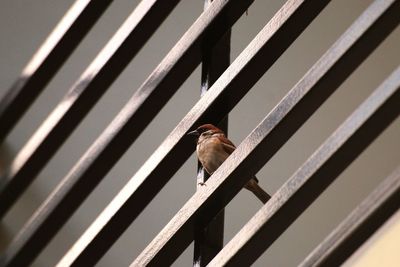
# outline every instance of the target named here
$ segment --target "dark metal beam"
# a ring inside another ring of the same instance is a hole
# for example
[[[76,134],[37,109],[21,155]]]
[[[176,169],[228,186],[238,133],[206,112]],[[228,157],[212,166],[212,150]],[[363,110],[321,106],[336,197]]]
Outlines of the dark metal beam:
[[[400,113],[400,66],[361,104],[293,175],[273,196],[269,202],[261,208],[212,261],[208,266],[249,266],[297,219],[302,213],[337,177],[344,170],[360,155],[363,151]]]
[[[376,1],[363,14],[324,55],[272,111],[259,126],[236,150],[214,174],[201,191],[196,193],[184,206],[134,262],[131,266],[156,266],[160,264],[170,264],[193,240],[193,229],[195,221],[202,220],[207,223],[228,203],[247,181],[245,179],[258,171],[327,98],[398,24],[399,1]],[[105,225],[106,216],[110,218],[110,214],[116,210],[129,212],[138,207],[138,200],[142,201],[145,196],[144,192],[151,192],[154,185],[149,182],[153,180],[158,183],[160,178],[165,176],[165,172],[155,176],[160,167],[171,168],[172,160],[164,160],[153,170],[149,170],[155,161],[160,159],[163,151],[174,151],[172,140],[179,140],[196,122],[201,121],[201,116],[197,113],[199,109],[208,110],[210,103],[218,103],[215,98],[220,92],[227,92],[229,78],[235,81],[234,85],[240,86],[242,81],[238,76],[232,75],[229,70],[241,71],[236,64],[246,64],[240,56],[213,86],[210,91],[210,95],[205,95],[171,135],[165,145],[151,157],[144,167],[144,171],[137,173],[128,184],[99,217],[98,221],[90,227],[89,231],[96,231],[100,229],[110,231],[117,229],[116,224],[120,218],[115,216]],[[263,46],[263,30],[253,44]],[[288,9],[289,5],[283,8],[285,14],[290,15]],[[251,43],[248,50],[255,52]],[[143,181],[142,175],[146,175],[147,180]],[[279,19],[284,19],[281,13]],[[272,24],[277,25],[274,19]],[[173,158],[176,162],[176,153]],[[230,96],[234,95],[232,90]]]
[[[194,250],[193,257],[193,267],[202,267],[207,265],[211,260],[223,247],[224,227],[224,210],[221,211],[207,226],[200,223],[195,226]],[[229,29],[215,46],[209,46],[208,42],[204,42],[203,47],[202,66],[201,89],[201,97],[205,94],[226,69],[229,65],[230,61],[230,52],[231,32]],[[209,176],[202,166],[198,161],[197,190],[201,190],[202,185],[208,180]],[[217,126],[227,134],[228,126],[228,117],[227,117],[217,125]],[[204,9],[207,9],[211,4],[213,0],[204,0]]]
[[[65,61],[70,55],[112,1],[113,0],[77,0],[65,15],[25,67],[19,77],[1,100],[0,105],[0,143],[5,138],[20,118],[26,111],[43,89],[57,72]]]
[[[75,83],[62,100],[23,147],[0,179],[0,218],[4,215],[54,154],[104,93],[146,42],[180,0],[159,1],[153,0],[144,0],[138,6]]]
[[[114,120],[93,144],[35,213],[11,244],[4,255],[3,260],[7,266],[19,266],[32,260],[44,247],[96,186],[159,111],[201,61],[203,39],[211,45],[215,44],[221,37],[249,6],[253,0],[236,1],[232,0],[216,0],[196,21],[131,98]],[[95,263],[111,245],[111,239],[97,247],[95,252],[87,250],[76,258],[69,256],[68,261],[75,264],[87,266]],[[157,1],[157,12],[163,14],[170,10],[166,7],[175,1]],[[160,21],[159,13],[153,21],[149,21],[149,17],[146,17],[146,25],[154,25],[154,21]],[[61,121],[58,125],[64,132],[66,122]],[[69,105],[68,101],[62,104],[62,109]],[[93,90],[99,90],[97,81]],[[78,116],[77,114],[70,114],[72,119]],[[135,10],[143,11],[143,6]],[[129,51],[133,48],[123,46]],[[127,58],[119,59],[125,62]],[[73,95],[73,101],[78,99]],[[46,137],[47,144],[50,137]],[[138,44],[129,43],[134,46]],[[100,60],[105,60],[102,56]],[[164,7],[159,10],[160,6]]]
[[[333,230],[329,236],[319,244],[298,267],[321,266],[340,266],[351,255],[400,208],[400,166],[395,171],[380,184],[374,191],[370,193],[368,197],[354,209],[352,213]]]

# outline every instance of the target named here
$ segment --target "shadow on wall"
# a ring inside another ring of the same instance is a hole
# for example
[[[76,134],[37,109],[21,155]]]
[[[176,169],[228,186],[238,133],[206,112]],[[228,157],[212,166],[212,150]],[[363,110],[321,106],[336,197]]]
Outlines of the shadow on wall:
[[[0,145],[0,179],[3,179],[1,178],[1,174],[5,171],[6,165],[7,167],[10,163],[12,154],[8,145],[4,143]],[[1,221],[0,224],[0,251],[3,251],[5,248],[9,243],[11,239],[10,231],[7,228]],[[3,181],[0,181],[0,185],[1,183]]]

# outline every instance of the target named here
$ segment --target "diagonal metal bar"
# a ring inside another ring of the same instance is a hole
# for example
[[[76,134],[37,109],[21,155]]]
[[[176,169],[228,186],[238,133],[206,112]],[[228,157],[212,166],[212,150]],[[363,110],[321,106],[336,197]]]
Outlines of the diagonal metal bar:
[[[173,0],[167,1],[145,0],[140,3],[81,76],[70,89],[63,99],[42,124],[18,154],[0,180],[0,217],[3,217],[11,206],[34,179],[38,173],[45,165],[107,89],[127,65],[180,0]]]
[[[292,176],[274,195],[269,202],[260,209],[239,232],[220,252],[210,263],[209,266],[237,266],[239,263],[246,266],[252,264],[302,213],[336,178],[351,162],[359,156],[362,152],[400,113],[400,108],[398,104],[400,100],[400,66],[366,99]]]
[[[259,170],[338,86],[372,51],[399,22],[399,18],[395,16],[399,11],[398,1],[375,1],[363,14],[327,52],[272,111],[259,126],[235,151],[214,174],[202,191],[196,193],[174,217],[133,263],[132,266],[156,266],[160,264],[170,264],[193,240],[193,229],[195,221],[202,220],[207,223],[228,203],[247,181],[245,179]],[[117,229],[116,222],[115,210],[122,211],[126,214],[138,206],[137,202],[131,202],[138,194],[143,195],[151,190],[151,184],[140,181],[142,175],[150,172],[148,164],[144,170],[136,175],[105,210],[88,230],[91,234],[101,228],[111,231]],[[187,130],[187,126],[191,127],[192,121],[184,121],[177,128],[183,135]],[[212,93],[222,89],[218,87],[224,80],[224,75],[214,84],[208,97],[212,97]],[[213,101],[211,100],[201,103],[203,99],[207,99],[207,94],[199,101],[198,109]],[[195,109],[187,115],[191,120],[195,120]],[[235,67],[235,61],[224,74],[228,74],[230,69]],[[168,162],[167,167],[172,163],[165,160],[162,164]],[[256,37],[258,45],[262,42]],[[154,177],[152,173],[146,179]],[[158,179],[166,174],[159,174]],[[109,220],[107,227],[103,225]],[[161,156],[156,154],[156,159]]]
[[[65,15],[25,67],[19,77],[5,95],[0,104],[0,142],[4,139],[32,103],[55,74],[98,19],[113,0],[77,0]]]
[[[94,143],[36,212],[20,232],[6,251],[2,259],[6,266],[20,266],[21,262],[27,263],[31,261],[57,232],[60,228],[90,193],[146,126],[200,62],[203,37],[211,45],[216,42],[230,27],[248,7],[252,1],[216,0],[209,9],[205,11],[191,27],[132,97],[110,125]],[[106,242],[96,249],[95,254],[87,258],[81,257],[85,266],[93,264],[98,260],[109,244]],[[157,1],[165,3],[170,1]]]
[[[188,138],[182,138],[189,129],[202,122],[211,122],[215,123],[223,119],[229,111],[296,38],[329,1],[288,1],[255,39],[216,82],[162,144],[138,172],[134,176],[69,251],[60,262],[58,266],[67,266],[74,262],[79,266],[80,258],[88,258],[97,257],[100,250],[107,250],[138,215],[190,155],[193,151],[187,148],[194,144]],[[167,265],[171,258],[162,263]],[[193,230],[188,236],[193,235]]]
[[[400,167],[399,167],[388,177],[361,203],[353,211],[348,217],[335,228],[323,242],[319,244],[298,267],[319,266],[339,266],[358,248],[400,208]]]

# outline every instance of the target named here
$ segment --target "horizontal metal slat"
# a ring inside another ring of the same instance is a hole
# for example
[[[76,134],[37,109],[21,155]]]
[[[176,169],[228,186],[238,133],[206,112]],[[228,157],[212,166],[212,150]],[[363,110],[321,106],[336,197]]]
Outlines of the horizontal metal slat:
[[[264,29],[262,34],[248,47],[212,87],[220,89],[210,89],[186,117],[175,129],[164,142],[114,199],[89,228],[74,245],[57,266],[69,265],[73,258],[84,256],[89,258],[97,255],[99,248],[104,250],[104,246],[110,246],[125,230],[189,156],[193,152],[187,148],[193,145],[192,139],[182,138],[189,129],[201,121],[220,121],[227,113],[275,61],[296,38],[301,32],[329,1],[290,1],[285,6]],[[226,102],[217,102],[208,107],[219,94],[225,86],[229,88],[220,95]],[[162,262],[167,265],[170,260]],[[292,13],[296,14],[289,18]]]
[[[399,10],[399,6],[393,1],[376,1],[345,33],[288,94],[257,128],[236,150],[213,176],[203,191],[195,194],[133,263],[132,266],[139,266],[143,265],[156,266],[161,263],[171,263],[193,239],[193,227],[196,220],[202,219],[206,222],[216,215],[243,186],[249,176],[242,173],[252,174],[259,170],[265,163],[321,104],[336,88],[391,31],[398,23],[398,18],[393,19]],[[134,209],[134,203],[127,205],[128,194],[136,193],[135,190],[139,185],[140,176],[134,176],[132,180],[121,193],[108,207],[100,217],[103,224],[108,216],[119,206],[124,209],[128,207]],[[188,115],[192,120],[195,112]],[[89,228],[90,232],[97,226]],[[230,169],[223,167],[230,165]],[[218,80],[214,86],[218,86]],[[206,94],[203,98],[208,98]],[[147,167],[146,172],[150,172]]]
[[[202,51],[202,41],[206,36],[208,42],[213,43],[219,39],[251,4],[252,0],[241,1],[225,0],[217,0],[201,15],[132,97],[113,121],[94,143],[36,212],[13,241],[3,257],[8,266],[18,266],[19,261],[27,262],[33,259],[56,233],[122,155],[147,125],[200,62]],[[105,251],[102,245],[102,250],[98,248],[93,256],[86,258],[79,258],[85,260],[85,264],[95,263]],[[164,3],[169,1],[157,1]]]
[[[263,206],[209,264],[209,266],[228,266],[249,265],[255,261],[301,214],[335,179],[398,115],[400,111],[399,103],[400,99],[400,67],[397,70],[378,87],[313,154],[273,196],[270,201]]]
[[[370,193],[368,197],[354,209],[352,213],[343,221],[314,249],[298,267],[319,266],[339,266],[379,228],[389,218],[400,208],[400,166],[395,171],[382,182],[374,191]]]
[[[77,0],[65,15],[31,59],[25,67],[21,74],[0,102],[0,142],[6,137],[13,127],[56,73],[69,56],[109,5],[112,0]]]
[[[0,218],[4,215],[54,154],[111,84],[118,76],[167,16],[179,0],[164,1],[146,0],[141,2],[111,39],[70,89],[61,101],[18,153],[0,180]]]

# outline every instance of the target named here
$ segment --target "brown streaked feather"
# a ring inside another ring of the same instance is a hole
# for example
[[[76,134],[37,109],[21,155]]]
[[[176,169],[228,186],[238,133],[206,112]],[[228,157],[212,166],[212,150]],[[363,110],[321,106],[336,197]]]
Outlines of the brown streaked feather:
[[[231,154],[236,148],[234,144],[228,139],[224,136],[219,136],[215,137],[218,138],[221,142],[223,148],[226,153]]]

